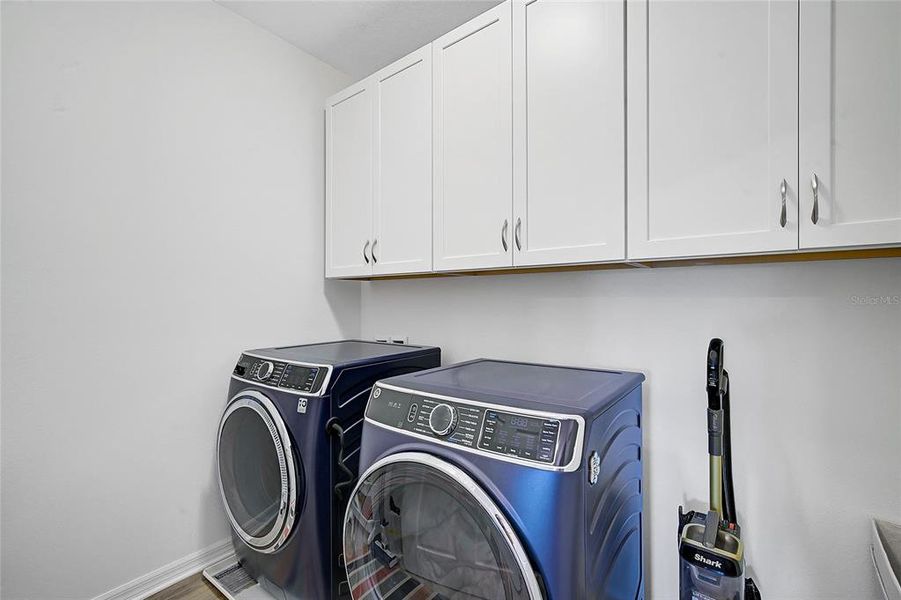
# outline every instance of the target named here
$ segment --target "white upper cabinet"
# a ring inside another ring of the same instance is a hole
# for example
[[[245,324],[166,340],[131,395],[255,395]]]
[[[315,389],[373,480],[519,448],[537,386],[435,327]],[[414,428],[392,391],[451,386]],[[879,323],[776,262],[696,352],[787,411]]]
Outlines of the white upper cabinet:
[[[514,85],[514,264],[533,265],[607,261],[625,259],[625,142],[624,27],[625,5],[624,1],[515,0],[513,11]]]
[[[373,144],[372,131],[373,108],[370,80],[366,80],[330,98],[326,105],[326,277],[351,277],[371,274],[371,259],[369,255],[372,241],[372,189]]]
[[[330,98],[326,105],[326,277],[350,277],[427,272],[432,268],[432,94],[431,46],[426,46]]]
[[[434,93],[434,266],[436,270],[456,270],[512,266],[512,99],[511,66],[512,56],[511,5],[509,0],[433,42]]]
[[[802,250],[901,245],[901,0],[508,0],[326,101],[326,276],[359,277],[536,266],[795,252]]]
[[[627,37],[628,257],[634,259],[703,256],[792,250],[798,248],[798,90],[798,3],[781,0],[694,1],[676,0],[637,0],[628,4]]]
[[[801,2],[800,89],[801,230],[800,243],[802,249],[901,243],[901,1],[835,1]]]
[[[377,73],[373,78],[375,109],[375,151],[372,260],[372,271],[375,275],[426,272],[432,269],[432,73],[431,46],[426,46]]]

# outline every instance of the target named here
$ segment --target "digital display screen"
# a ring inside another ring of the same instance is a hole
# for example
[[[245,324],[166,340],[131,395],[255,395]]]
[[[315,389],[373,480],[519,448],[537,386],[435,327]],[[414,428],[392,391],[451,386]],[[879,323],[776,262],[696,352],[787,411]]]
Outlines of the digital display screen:
[[[528,438],[537,437],[540,433],[543,423],[543,419],[533,419],[523,416],[498,413],[496,421],[497,432],[505,436],[514,437],[523,437]]]
[[[289,365],[286,369],[284,376],[282,378],[280,385],[286,387],[303,391],[310,391],[318,373],[318,369],[309,368],[293,365]]]
[[[304,384],[310,372],[310,369],[294,367],[287,373],[284,383],[293,386],[299,386]]]
[[[514,416],[510,416],[509,423],[512,427],[523,429],[529,429],[529,419],[525,417],[518,416],[512,415]]]
[[[508,455],[546,462],[552,462],[555,455],[559,422],[542,418],[531,417],[490,410],[486,413],[480,444],[481,448]]]

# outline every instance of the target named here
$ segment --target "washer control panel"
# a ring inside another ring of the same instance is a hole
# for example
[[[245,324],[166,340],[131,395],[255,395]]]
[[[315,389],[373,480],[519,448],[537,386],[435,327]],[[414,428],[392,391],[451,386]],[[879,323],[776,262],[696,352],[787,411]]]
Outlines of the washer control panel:
[[[527,416],[490,409],[485,411],[485,419],[478,448],[544,462],[552,462],[558,442],[561,422],[558,420]]]
[[[232,374],[245,381],[260,383],[273,387],[296,391],[301,393],[314,394],[318,393],[324,381],[327,371],[325,367],[306,366],[254,357],[242,354]]]
[[[403,391],[377,386],[373,389],[366,411],[367,418],[388,427],[449,444],[463,447],[479,453],[505,456],[528,462],[551,466],[563,466],[572,461],[579,425],[576,419],[519,413],[514,410],[504,410],[474,402],[433,397],[419,394],[414,391]]]

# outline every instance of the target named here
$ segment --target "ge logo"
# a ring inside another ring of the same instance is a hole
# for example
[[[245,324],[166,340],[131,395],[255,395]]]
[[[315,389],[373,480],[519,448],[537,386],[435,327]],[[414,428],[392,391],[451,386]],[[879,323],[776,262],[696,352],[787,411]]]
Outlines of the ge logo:
[[[297,407],[297,413],[305,414],[307,410],[307,402],[308,402],[306,398],[302,398],[298,400]]]
[[[381,394],[381,388],[376,388],[373,393],[374,398],[378,399]]]

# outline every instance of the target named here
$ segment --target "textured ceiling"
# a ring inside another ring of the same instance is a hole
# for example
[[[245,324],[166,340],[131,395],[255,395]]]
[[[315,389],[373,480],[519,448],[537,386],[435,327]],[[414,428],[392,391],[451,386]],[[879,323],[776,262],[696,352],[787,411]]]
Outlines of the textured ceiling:
[[[491,7],[500,4],[500,0],[218,0],[219,4],[237,13],[341,71],[357,78],[367,75],[431,41]]]

